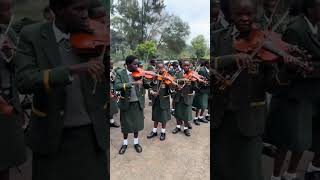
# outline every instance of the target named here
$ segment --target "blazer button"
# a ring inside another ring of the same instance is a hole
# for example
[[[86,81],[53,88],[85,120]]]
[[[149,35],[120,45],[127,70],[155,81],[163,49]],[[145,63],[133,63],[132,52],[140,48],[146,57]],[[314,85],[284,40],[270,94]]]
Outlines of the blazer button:
[[[65,113],[62,109],[60,112],[61,117],[62,116],[64,116],[64,112]]]

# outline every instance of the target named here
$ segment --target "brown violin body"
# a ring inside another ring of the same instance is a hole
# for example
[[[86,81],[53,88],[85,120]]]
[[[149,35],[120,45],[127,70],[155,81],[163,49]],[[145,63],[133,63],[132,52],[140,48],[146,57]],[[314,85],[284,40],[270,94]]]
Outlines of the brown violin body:
[[[132,77],[137,80],[144,78],[148,80],[157,80],[162,81],[167,85],[176,84],[175,82],[175,78],[173,77],[166,71],[161,75],[156,73],[152,71],[146,71],[140,68],[138,68],[137,71],[133,72],[132,73]]]
[[[305,72],[311,72],[312,70],[309,63],[310,58],[307,54],[306,51],[300,50],[298,47],[292,48],[293,46],[281,40],[281,35],[274,32],[264,31],[262,31],[258,29],[253,29],[250,33],[248,37],[249,38],[243,39],[243,38],[235,41],[234,44],[234,48],[239,52],[248,54],[252,54],[255,50],[260,49],[258,51],[255,56],[256,57],[263,62],[277,62],[283,60],[283,57],[282,57],[275,53],[263,47],[259,49],[260,45],[264,43],[267,40],[269,40],[277,51],[282,51],[299,59],[299,61],[291,62],[301,67]]]
[[[195,71],[190,71],[186,73],[182,76],[186,79],[194,82],[197,81],[201,83],[208,84],[208,82],[204,77],[200,75]]]
[[[72,33],[70,39],[71,46],[74,51],[79,55],[81,55],[91,57],[97,57],[101,55],[105,50],[107,46],[110,46],[109,34],[105,25],[98,21],[94,20],[89,20],[89,29],[93,30],[91,31],[93,32],[80,32]]]

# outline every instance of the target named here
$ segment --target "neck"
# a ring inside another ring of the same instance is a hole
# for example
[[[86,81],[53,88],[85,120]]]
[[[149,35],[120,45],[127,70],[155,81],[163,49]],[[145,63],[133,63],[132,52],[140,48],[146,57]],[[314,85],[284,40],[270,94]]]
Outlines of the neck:
[[[55,21],[55,26],[56,24],[57,28],[60,28],[58,29],[64,33],[68,34],[69,32],[69,31],[66,25],[61,21],[57,19]]]

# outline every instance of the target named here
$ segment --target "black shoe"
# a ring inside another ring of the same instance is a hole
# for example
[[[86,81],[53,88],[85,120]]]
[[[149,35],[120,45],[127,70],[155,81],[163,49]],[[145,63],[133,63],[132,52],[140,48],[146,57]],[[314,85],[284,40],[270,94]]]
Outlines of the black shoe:
[[[186,136],[191,136],[191,132],[190,129],[186,129],[185,128],[184,133]]]
[[[135,144],[134,147],[137,153],[141,153],[142,152],[142,148],[139,144]]]
[[[210,116],[206,115],[205,118],[207,121],[210,121]]]
[[[320,180],[320,171],[317,171],[313,172],[306,172],[305,175],[305,180]]]
[[[196,111],[197,109],[194,107],[192,107],[192,111]]]
[[[195,119],[193,120],[195,125],[199,126],[200,124],[198,120],[199,119]]]
[[[180,131],[182,131],[180,130],[182,129],[177,127],[173,129],[172,132],[174,134],[176,134]]]
[[[154,133],[153,130],[148,136],[147,134],[147,138],[150,139],[157,136],[157,132]]]
[[[127,146],[128,145],[122,145],[122,146],[119,151],[119,154],[124,154],[126,152]]]
[[[204,118],[200,118],[197,120],[203,123],[208,123],[208,121]]]
[[[166,134],[165,133],[161,133],[160,136],[160,141],[164,141],[166,137]]]
[[[121,126],[119,125],[115,122],[114,123],[110,123],[110,127],[119,128]]]
[[[175,110],[172,109],[171,111],[171,115],[174,115],[175,114]]]

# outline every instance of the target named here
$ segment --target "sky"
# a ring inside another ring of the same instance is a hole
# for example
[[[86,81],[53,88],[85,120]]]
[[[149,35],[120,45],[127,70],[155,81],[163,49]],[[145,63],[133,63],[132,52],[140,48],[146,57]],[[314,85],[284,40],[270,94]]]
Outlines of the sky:
[[[189,24],[191,33],[187,41],[188,44],[191,44],[191,40],[195,37],[200,34],[204,35],[209,45],[210,35],[210,0],[165,0],[166,8],[167,11],[176,15],[180,17],[181,19]]]

